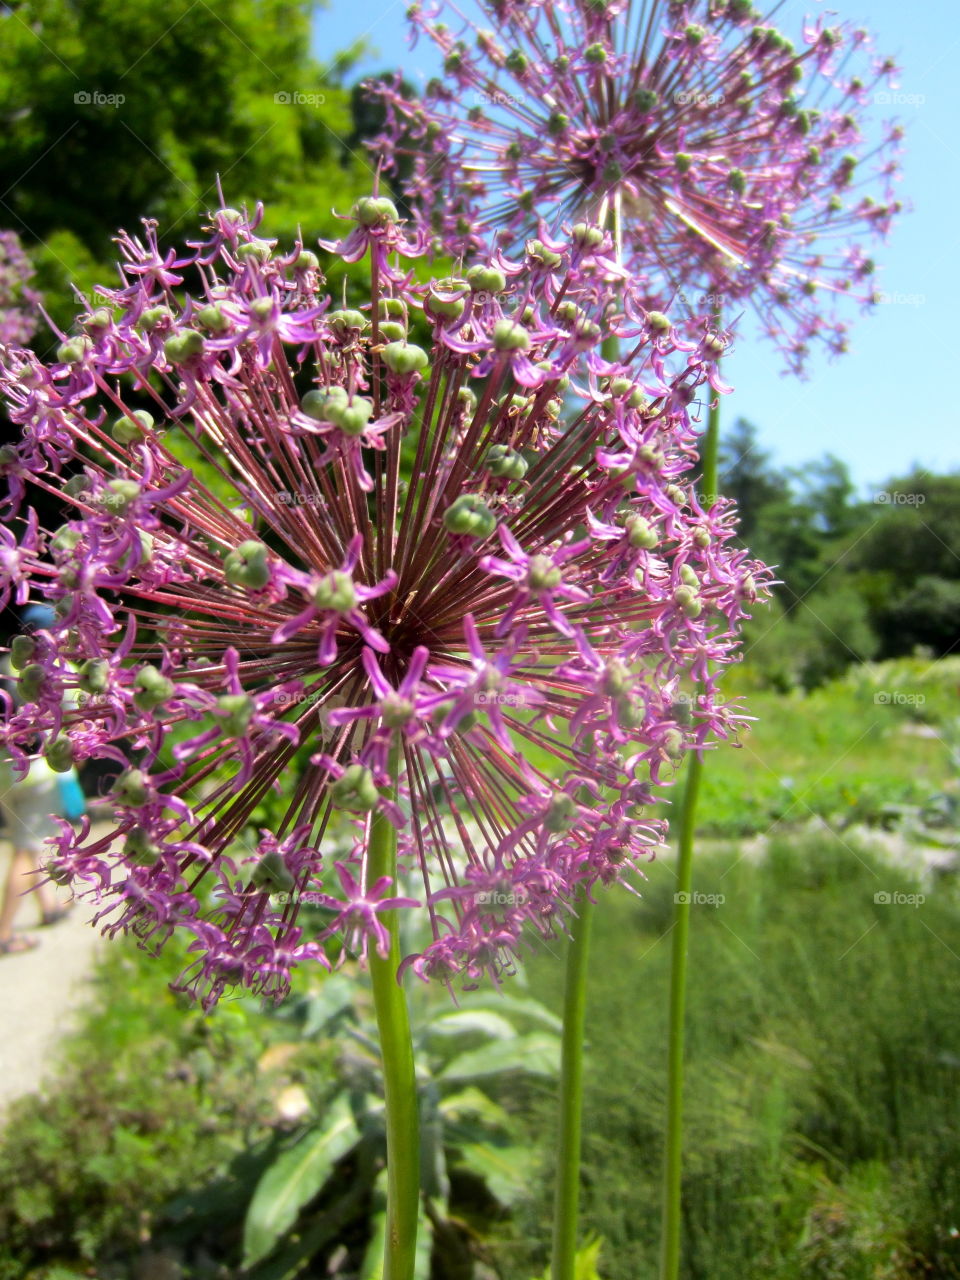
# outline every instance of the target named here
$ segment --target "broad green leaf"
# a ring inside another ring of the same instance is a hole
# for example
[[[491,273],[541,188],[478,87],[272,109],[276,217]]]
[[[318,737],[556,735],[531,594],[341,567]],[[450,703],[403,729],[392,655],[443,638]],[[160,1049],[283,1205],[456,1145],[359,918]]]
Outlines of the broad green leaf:
[[[510,1071],[518,1071],[533,1075],[554,1076],[559,1071],[560,1043],[557,1037],[549,1033],[537,1032],[507,1041],[500,1041],[459,1055],[446,1065],[439,1074],[439,1078],[445,1081],[463,1080]]]
[[[562,1020],[540,1002],[533,998],[522,997],[490,991],[470,994],[469,999],[469,1010],[488,1010],[506,1016],[516,1015],[530,1020],[550,1029],[558,1031],[562,1030]]]
[[[447,1123],[472,1116],[491,1127],[508,1127],[512,1122],[510,1115],[504,1108],[475,1086],[471,1086],[440,1101],[439,1111]]]
[[[334,1100],[324,1118],[322,1126],[312,1130],[279,1157],[261,1177],[249,1206],[244,1226],[244,1266],[249,1267],[267,1255],[281,1237],[294,1223],[301,1208],[315,1196],[329,1176],[335,1163],[353,1147],[360,1138],[346,1095],[340,1094]]]
[[[575,1280],[602,1280],[598,1272],[599,1256],[603,1242],[602,1238],[594,1237],[586,1242],[583,1248],[577,1251],[574,1272]],[[533,1280],[551,1280],[551,1270],[549,1265],[542,1276],[533,1278]]]
[[[535,1174],[538,1158],[537,1152],[532,1147],[499,1147],[489,1143],[475,1143],[458,1147],[457,1165],[465,1166],[484,1181],[490,1191],[501,1204],[510,1207],[519,1199],[528,1193]]]
[[[481,1033],[495,1039],[512,1039],[518,1034],[516,1027],[509,1020],[498,1013],[476,1009],[462,1009],[435,1017],[426,1029],[426,1034],[446,1036],[474,1033]]]

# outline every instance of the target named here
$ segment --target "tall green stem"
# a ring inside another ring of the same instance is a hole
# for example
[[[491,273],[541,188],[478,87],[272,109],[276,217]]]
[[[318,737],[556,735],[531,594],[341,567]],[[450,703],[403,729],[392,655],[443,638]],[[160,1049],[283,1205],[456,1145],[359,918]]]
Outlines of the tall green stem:
[[[574,1280],[577,1236],[582,1113],[583,1048],[586,1006],[586,985],[591,927],[594,905],[581,886],[576,901],[577,916],[573,922],[568,950],[565,980],[560,1094],[560,1109],[552,1259],[552,1280]]]
[[[680,1260],[684,1044],[688,946],[691,904],[693,859],[698,797],[703,765],[700,755],[694,752],[689,761],[681,813],[672,940],[668,1041],[668,1071],[660,1280],[677,1280]],[[712,505],[718,497],[719,405],[718,401],[711,406],[702,447],[702,502],[705,507]]]
[[[383,1280],[414,1280],[420,1185],[418,1104],[414,1057],[405,992],[396,977],[401,958],[396,911],[381,912],[380,917],[391,938],[387,958],[382,958],[375,950],[368,956],[379,1035],[384,1080],[387,1141],[387,1224]],[[368,855],[368,885],[385,875],[396,881],[397,845],[396,830],[379,809],[372,814]],[[395,746],[391,752],[389,772],[395,778],[400,756]]]

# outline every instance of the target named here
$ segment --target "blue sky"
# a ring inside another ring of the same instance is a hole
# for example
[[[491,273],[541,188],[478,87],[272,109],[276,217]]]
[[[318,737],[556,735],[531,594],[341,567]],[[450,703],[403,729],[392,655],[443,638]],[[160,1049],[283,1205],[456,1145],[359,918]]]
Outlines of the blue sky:
[[[782,376],[777,352],[744,332],[724,371],[737,390],[723,404],[728,419],[741,415],[757,423],[764,445],[781,465],[797,465],[830,451],[844,460],[864,490],[880,488],[889,476],[907,471],[914,463],[938,471],[960,469],[960,221],[960,114],[957,88],[960,36],[955,0],[871,0],[833,6],[842,18],[862,23],[875,33],[877,50],[894,56],[903,70],[899,80],[900,105],[874,108],[895,113],[907,130],[901,198],[912,207],[894,227],[889,242],[874,254],[881,267],[877,286],[893,299],[864,317],[853,312],[852,352],[832,363],[819,354],[811,362],[808,382]],[[320,60],[359,40],[367,41],[371,53],[361,62],[358,74],[400,65],[414,83],[439,71],[439,61],[427,41],[410,50],[406,42],[405,0],[332,0],[315,23],[315,51]],[[824,5],[789,1],[777,16],[781,30],[798,32],[805,14],[824,12]]]

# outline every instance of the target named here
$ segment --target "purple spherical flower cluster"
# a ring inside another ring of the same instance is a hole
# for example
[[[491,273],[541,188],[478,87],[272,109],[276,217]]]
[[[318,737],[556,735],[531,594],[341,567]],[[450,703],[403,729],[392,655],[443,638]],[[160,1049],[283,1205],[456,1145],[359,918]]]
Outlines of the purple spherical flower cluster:
[[[36,331],[42,296],[26,284],[34,274],[34,269],[14,231],[0,231],[0,343],[22,344],[28,341]]]
[[[739,624],[770,577],[735,544],[732,506],[696,492],[695,412],[714,395],[726,334],[633,307],[611,315],[611,240],[586,224],[513,260],[498,252],[459,277],[418,284],[408,263],[424,246],[404,233],[388,198],[358,200],[343,241],[323,246],[338,266],[369,254],[368,293],[343,307],[325,292],[318,255],[298,244],[286,252],[257,234],[259,220],[222,208],[183,254],[160,251],[152,223],[142,239],[123,236],[122,287],[104,290],[48,365],[26,350],[4,351],[0,384],[23,441],[2,455],[14,510],[32,485],[62,498],[65,523],[48,534],[30,514],[0,548],[0,587],[55,604],[57,625],[12,643],[19,696],[7,702],[0,740],[21,771],[39,751],[57,769],[102,757],[119,771],[106,797],[111,829],[62,823],[48,873],[98,902],[100,923],[160,944],[178,927],[193,935],[196,960],[182,982],[211,1002],[233,984],[281,995],[296,962],[387,947],[383,910],[413,914],[425,928],[403,962],[425,978],[473,980],[510,971],[524,936],[563,931],[577,893],[619,879],[651,857],[662,834],[646,807],[685,755],[732,732],[743,716],[715,692],[716,675],[735,655]],[[399,833],[398,882],[369,874],[370,829],[389,821]],[[290,780],[275,830],[257,830],[253,816],[273,788]],[[612,364],[599,351],[612,330],[623,356]]]
[[[893,74],[893,63],[872,58],[866,33],[820,22],[805,26],[798,49],[747,0],[658,0],[638,6],[622,0],[478,0],[489,30],[464,17],[453,0],[440,0],[408,10],[414,35],[427,35],[444,54],[444,77],[430,81],[422,100],[410,100],[399,76],[371,86],[387,109],[387,128],[374,145],[390,169],[413,172],[405,184],[417,215],[445,252],[470,254],[491,230],[505,249],[523,241],[544,217],[581,218],[612,226],[633,289],[647,306],[669,303],[695,314],[722,309],[730,320],[750,302],[794,371],[800,372],[814,338],[839,352],[847,340],[834,303],[845,294],[868,304],[874,293],[871,261],[863,245],[885,233],[898,206],[893,196],[899,130],[892,125],[876,147],[866,144],[859,121],[877,83]]]

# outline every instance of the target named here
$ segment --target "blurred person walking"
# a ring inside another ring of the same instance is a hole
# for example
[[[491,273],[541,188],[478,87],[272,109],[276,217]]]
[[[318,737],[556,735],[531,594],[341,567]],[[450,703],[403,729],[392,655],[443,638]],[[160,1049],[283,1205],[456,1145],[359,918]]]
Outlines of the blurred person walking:
[[[9,759],[0,757],[0,806],[7,838],[12,842],[12,855],[0,903],[0,957],[32,950],[39,942],[27,934],[14,934],[13,927],[23,896],[32,890],[40,908],[40,926],[49,926],[64,918],[71,908],[58,903],[49,884],[38,881],[36,876],[47,838],[58,833],[54,818],[64,812],[64,793],[71,798],[66,808],[74,807],[80,788],[74,772],[73,776],[57,774],[43,758],[32,761],[28,775],[16,778]],[[55,613],[47,604],[30,604],[21,615],[21,630],[26,634],[49,628],[55,621]],[[7,657],[1,662],[4,681],[15,700],[16,682]]]

